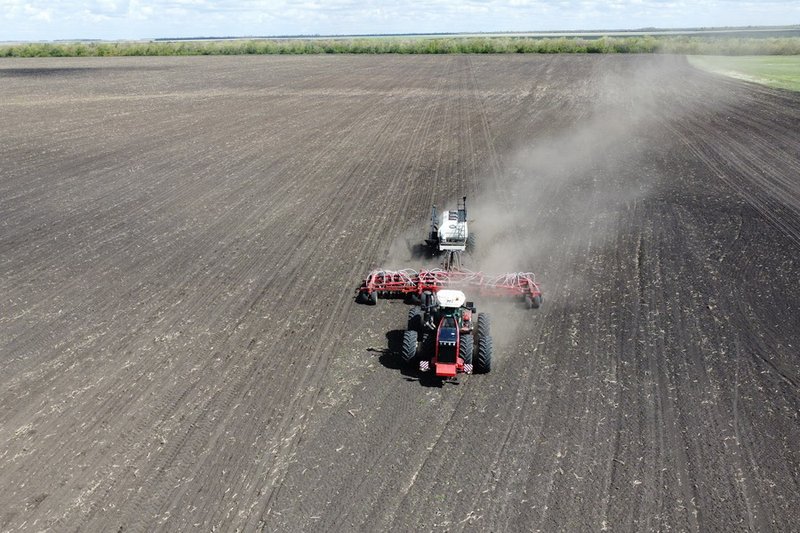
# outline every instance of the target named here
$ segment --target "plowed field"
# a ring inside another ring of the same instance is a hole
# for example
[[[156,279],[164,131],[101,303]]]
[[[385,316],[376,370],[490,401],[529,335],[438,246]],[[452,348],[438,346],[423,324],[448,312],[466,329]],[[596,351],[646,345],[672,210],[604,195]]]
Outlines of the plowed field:
[[[800,95],[702,73],[675,56],[339,56],[3,60],[0,69],[0,530],[474,530],[490,531],[796,530],[800,513]],[[354,289],[372,267],[414,267],[413,245],[424,238],[431,203],[449,206],[466,194],[479,247],[466,266],[493,272],[533,270],[546,295],[542,309],[529,311],[512,302],[476,302],[493,316],[496,355],[491,374],[464,376],[458,385],[435,383],[400,365],[394,352],[408,309],[400,300],[381,300],[376,307],[355,304]]]

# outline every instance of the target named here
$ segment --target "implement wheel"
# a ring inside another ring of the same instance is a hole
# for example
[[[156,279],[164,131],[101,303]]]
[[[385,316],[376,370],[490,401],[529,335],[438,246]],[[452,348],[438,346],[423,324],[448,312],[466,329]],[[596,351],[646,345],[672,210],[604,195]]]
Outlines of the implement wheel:
[[[542,297],[540,295],[533,297],[529,295],[525,295],[524,301],[526,309],[536,309],[540,307],[542,302]]]

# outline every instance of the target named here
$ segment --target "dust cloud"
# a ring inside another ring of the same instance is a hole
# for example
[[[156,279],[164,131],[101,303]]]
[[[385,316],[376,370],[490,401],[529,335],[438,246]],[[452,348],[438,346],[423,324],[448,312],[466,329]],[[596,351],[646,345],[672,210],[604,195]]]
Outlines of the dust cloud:
[[[653,159],[659,156],[660,148],[653,135],[669,136],[669,123],[702,103],[699,95],[687,94],[676,107],[675,79],[688,74],[683,58],[648,57],[636,62],[626,62],[619,70],[597,71],[588,99],[569,94],[566,99],[574,98],[543,131],[537,132],[511,152],[501,156],[500,176],[488,176],[480,181],[489,185],[472,201],[469,216],[478,239],[477,251],[472,269],[491,273],[533,271],[544,292],[545,306],[551,311],[583,297],[590,298],[595,283],[602,282],[602,273],[585,276],[587,264],[608,250],[621,231],[634,231],[642,221],[638,208],[652,196],[669,176],[663,176]],[[513,339],[521,321],[530,319],[529,315],[501,302],[486,302],[483,308],[492,312],[496,339]],[[725,95],[715,95],[721,104]]]
[[[642,137],[658,118],[658,98],[652,87],[661,73],[645,65],[633,72],[603,73],[593,95],[567,111],[561,119],[565,124],[532,139],[529,144],[504,157],[505,167],[501,178],[494,181],[502,184],[502,190],[485,190],[474,202],[470,215],[481,242],[478,266],[484,271],[527,270],[545,262],[540,257],[552,255],[556,250],[573,255],[581,253],[590,245],[595,246],[605,241],[613,232],[620,213],[649,193],[655,179],[639,171],[643,166]]]
[[[528,270],[559,270],[559,266],[550,264],[557,257],[560,261],[581,260],[592,250],[599,250],[618,234],[621,217],[653,194],[665,178],[653,160],[661,155],[658,138],[670,137],[670,122],[694,109],[699,104],[708,105],[701,95],[676,95],[676,80],[691,73],[682,57],[646,57],[638,60],[612,64],[616,69],[601,70],[604,66],[599,62],[594,84],[585,96],[567,95],[568,104],[543,131],[536,132],[513,151],[501,157],[501,175],[494,179],[489,176],[480,182],[493,185],[480,192],[471,204],[470,219],[479,239],[476,268],[489,272]],[[714,100],[722,101],[725,95],[714,95]]]
[[[557,108],[541,110],[549,121],[538,120],[536,129],[529,132],[509,132],[520,137],[509,150],[498,151],[496,164],[479,179],[482,189],[469,197],[470,231],[477,236],[476,253],[464,259],[464,268],[494,274],[509,272],[534,272],[544,292],[546,306],[558,305],[561,296],[572,298],[591,290],[593,280],[584,279],[574,264],[585,263],[605,249],[621,230],[621,224],[628,226],[640,222],[633,211],[655,192],[665,178],[652,160],[660,148],[652,135],[669,135],[669,123],[701,103],[701,96],[687,92],[678,97],[676,79],[692,74],[683,57],[648,57],[626,62],[597,62],[597,69],[584,86],[558,88]],[[437,260],[425,260],[410,253],[414,243],[423,241],[427,224],[406,232],[392,245],[388,264],[412,265],[420,268],[438,266]],[[494,315],[497,336],[502,336],[516,329],[516,321],[525,319],[512,305],[484,302]],[[455,207],[455,197],[446,207]]]

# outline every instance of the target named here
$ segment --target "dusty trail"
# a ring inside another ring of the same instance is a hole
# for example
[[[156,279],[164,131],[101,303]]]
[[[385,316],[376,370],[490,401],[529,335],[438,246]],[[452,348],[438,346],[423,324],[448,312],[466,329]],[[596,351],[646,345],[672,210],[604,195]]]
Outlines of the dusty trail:
[[[679,57],[547,56],[140,58],[0,62],[0,400],[0,530],[234,529],[293,530],[791,530],[800,518],[800,364],[800,157],[800,96],[696,72]],[[353,288],[370,267],[412,265],[407,246],[424,233],[430,203],[450,204],[463,194],[471,196],[481,245],[472,266],[534,270],[546,289],[546,305],[536,312],[480,301],[495,316],[496,362],[491,375],[466,377],[459,386],[433,387],[399,366],[391,348],[407,312],[401,301],[381,301],[376,308],[354,305]]]

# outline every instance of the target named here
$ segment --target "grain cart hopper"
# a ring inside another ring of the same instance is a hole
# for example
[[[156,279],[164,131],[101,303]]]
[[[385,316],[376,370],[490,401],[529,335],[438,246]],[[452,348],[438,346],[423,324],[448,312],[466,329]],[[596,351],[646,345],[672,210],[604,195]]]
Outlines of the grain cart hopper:
[[[431,223],[429,233],[425,243],[431,255],[443,255],[443,267],[447,270],[459,270],[461,266],[461,253],[466,252],[471,253],[474,249],[476,240],[474,232],[469,231],[467,217],[466,196],[464,196],[458,204],[457,209],[444,211],[438,216],[436,205],[432,206]]]

